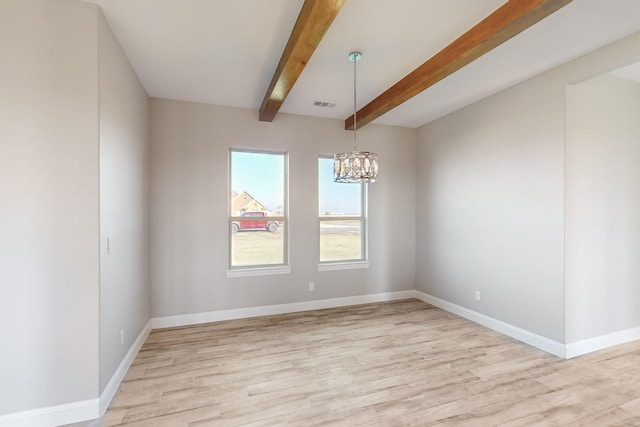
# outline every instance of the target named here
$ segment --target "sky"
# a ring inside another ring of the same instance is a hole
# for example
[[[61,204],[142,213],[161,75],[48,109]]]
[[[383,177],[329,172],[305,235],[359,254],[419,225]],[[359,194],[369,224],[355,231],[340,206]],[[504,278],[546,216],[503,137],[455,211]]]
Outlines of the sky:
[[[231,176],[233,192],[241,193],[244,191],[248,192],[252,197],[262,204],[268,209],[275,212],[281,209],[284,204],[284,155],[278,154],[257,153],[234,151],[231,152],[232,163]]]
[[[319,188],[319,213],[322,214],[329,212],[333,214],[345,214],[360,215],[360,201],[361,185],[357,184],[335,183],[333,180],[333,164],[334,162],[332,158],[321,158],[319,161],[319,174],[318,178]]]
[[[276,211],[284,204],[284,155],[278,154],[231,151],[232,163],[231,179],[233,190],[238,193],[246,191],[269,210]],[[319,213],[330,212],[336,214],[346,214],[359,215],[360,209],[360,196],[361,186],[357,184],[338,184],[333,182],[333,158],[321,158],[319,162]]]

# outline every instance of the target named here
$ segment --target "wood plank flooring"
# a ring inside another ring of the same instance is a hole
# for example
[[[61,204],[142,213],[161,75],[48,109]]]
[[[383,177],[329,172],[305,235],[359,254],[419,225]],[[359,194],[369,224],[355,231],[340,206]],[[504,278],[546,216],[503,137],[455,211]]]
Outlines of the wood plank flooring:
[[[153,331],[136,358],[103,420],[105,426],[153,427],[252,426],[480,426],[640,426],[640,343],[636,342],[567,361],[555,357],[417,300],[391,302],[230,321]]]

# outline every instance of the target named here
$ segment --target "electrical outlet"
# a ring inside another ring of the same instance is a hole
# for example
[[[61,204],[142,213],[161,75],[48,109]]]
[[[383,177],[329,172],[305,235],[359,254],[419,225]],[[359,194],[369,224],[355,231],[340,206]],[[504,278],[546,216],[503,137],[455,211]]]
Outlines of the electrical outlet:
[[[477,290],[475,292],[475,299],[476,301],[480,301],[482,300],[482,296],[481,291]]]
[[[120,331],[120,344],[123,345],[124,343],[124,329]]]
[[[308,287],[309,291],[314,291],[315,287],[315,286],[314,282],[309,282],[309,283]]]

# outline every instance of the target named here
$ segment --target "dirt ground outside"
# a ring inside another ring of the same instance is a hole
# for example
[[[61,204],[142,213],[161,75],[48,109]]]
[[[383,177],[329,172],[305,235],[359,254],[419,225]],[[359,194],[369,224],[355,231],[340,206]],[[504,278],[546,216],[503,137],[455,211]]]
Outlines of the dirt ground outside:
[[[238,231],[232,234],[232,266],[239,266],[273,264],[280,264],[284,262],[283,257],[284,235],[282,227],[276,232],[272,233],[267,231],[257,230]],[[361,259],[360,233],[359,229],[343,229],[325,228],[321,230],[320,245],[320,261],[327,261]]]

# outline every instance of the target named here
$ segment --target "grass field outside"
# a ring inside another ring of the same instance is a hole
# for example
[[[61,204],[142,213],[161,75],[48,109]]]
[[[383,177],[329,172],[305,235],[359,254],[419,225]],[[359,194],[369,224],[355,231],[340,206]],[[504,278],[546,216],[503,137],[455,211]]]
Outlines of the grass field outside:
[[[276,233],[260,230],[239,231],[232,234],[232,266],[271,265],[284,263],[284,234],[281,227]],[[320,233],[320,261],[361,260],[361,236],[359,222],[349,221],[331,221],[330,225],[323,224]]]
[[[320,256],[319,261],[324,262],[352,260],[358,260],[362,259],[361,231],[361,224],[360,220],[334,219],[324,219],[320,221],[320,238],[319,242],[320,250]]]

